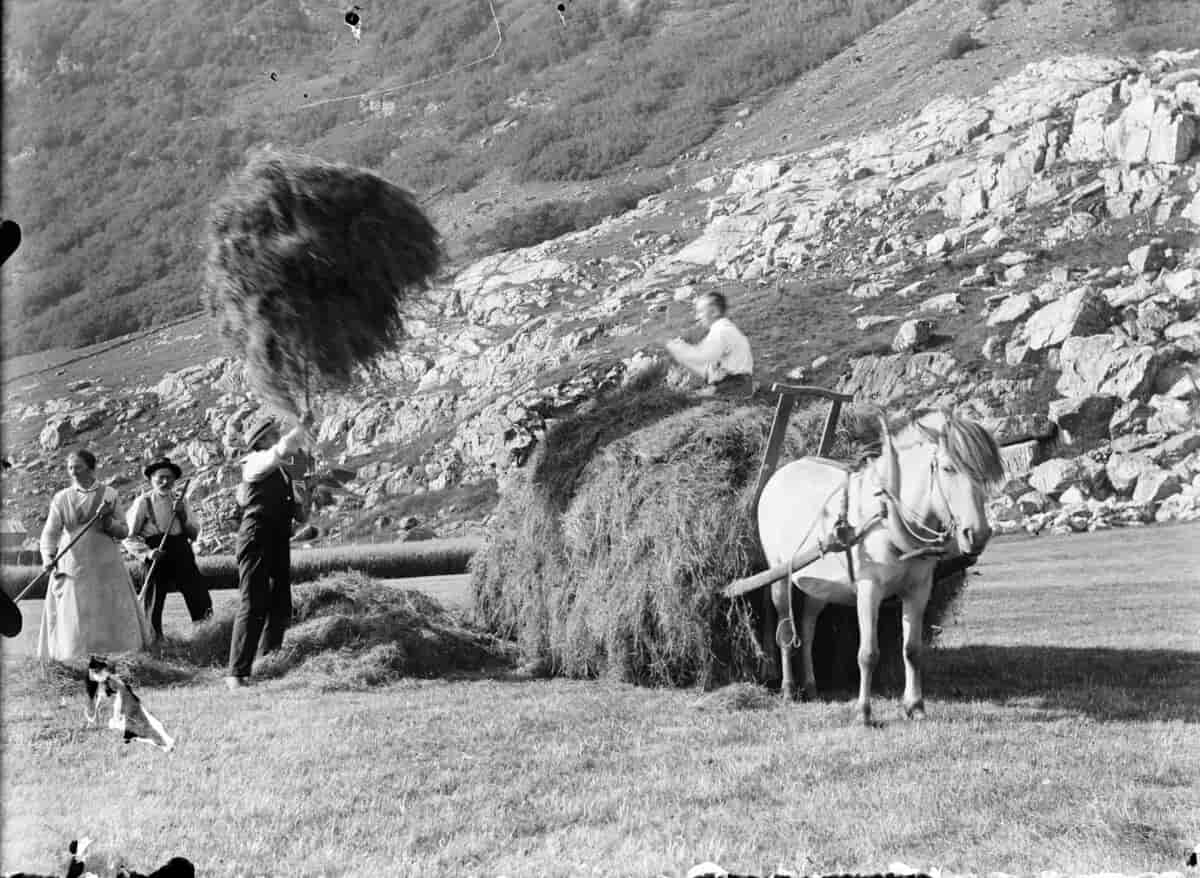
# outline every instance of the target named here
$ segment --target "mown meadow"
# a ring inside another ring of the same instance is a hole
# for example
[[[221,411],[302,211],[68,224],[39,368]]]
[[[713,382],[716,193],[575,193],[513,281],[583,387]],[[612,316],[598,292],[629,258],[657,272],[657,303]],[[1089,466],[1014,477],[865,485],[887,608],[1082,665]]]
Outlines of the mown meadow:
[[[924,869],[1015,874],[1182,871],[1182,856],[1200,832],[1200,713],[1196,526],[1182,525],[1063,537],[998,541],[990,548],[927,664],[928,721],[904,722],[895,692],[881,693],[878,729],[854,726],[849,693],[836,692],[814,704],[792,704],[749,684],[710,691],[645,688],[609,682],[526,678],[502,664],[372,681],[363,671],[370,649],[349,660],[353,645],[315,654],[232,698],[220,687],[218,667],[137,690],[179,740],[174,754],[120,742],[115,732],[83,726],[81,685],[6,651],[4,663],[4,868],[51,870],[68,840],[84,834],[96,839],[92,867],[119,860],[144,868],[183,854],[204,874],[610,876],[680,875],[706,859],[743,872],[880,872],[896,861]],[[405,597],[404,608],[428,614],[423,630],[449,632],[452,619],[436,608]],[[183,648],[190,635],[178,624],[172,635]]]

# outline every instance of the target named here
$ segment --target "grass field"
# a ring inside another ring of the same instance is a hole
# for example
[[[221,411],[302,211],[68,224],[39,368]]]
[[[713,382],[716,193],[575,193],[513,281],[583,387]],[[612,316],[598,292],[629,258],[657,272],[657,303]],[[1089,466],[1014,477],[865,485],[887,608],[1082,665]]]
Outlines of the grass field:
[[[988,550],[929,664],[926,686],[929,721],[906,724],[892,692],[876,703],[881,729],[854,728],[845,694],[814,704],[786,705],[751,688],[707,693],[491,675],[403,682],[378,690],[319,695],[301,674],[227,696],[214,677],[205,684],[143,690],[142,696],[179,740],[171,756],[82,726],[82,697],[47,690],[25,657],[5,652],[3,869],[54,869],[69,838],[95,837],[91,869],[118,858],[141,870],[183,854],[205,875],[344,875],[675,876],[707,858],[737,871],[885,871],[890,862],[979,873],[1183,871],[1183,851],[1200,840],[1200,542],[1195,524],[1030,540],[998,540]]]

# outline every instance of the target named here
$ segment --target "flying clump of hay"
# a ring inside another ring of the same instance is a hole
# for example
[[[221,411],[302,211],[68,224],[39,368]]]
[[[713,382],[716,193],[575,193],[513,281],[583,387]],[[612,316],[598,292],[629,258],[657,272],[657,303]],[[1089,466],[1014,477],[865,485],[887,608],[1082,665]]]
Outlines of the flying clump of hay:
[[[308,157],[263,150],[256,152],[213,207],[209,223],[204,301],[232,352],[244,358],[248,383],[265,402],[290,415],[308,407],[309,387],[339,388],[349,384],[359,366],[369,368],[381,354],[393,348],[403,336],[402,304],[405,297],[426,287],[443,260],[438,233],[411,194],[368,171]]]
[[[613,393],[552,428],[530,462],[503,492],[484,545],[471,562],[477,620],[493,633],[516,641],[523,661],[547,672],[576,677],[610,677],[638,684],[710,687],[765,676],[759,640],[770,591],[767,587],[731,602],[720,593],[728,583],[766,568],[757,536],[754,490],[773,413],[765,406],[718,399],[702,401],[649,381]],[[821,689],[852,687],[856,679],[857,628],[854,609],[831,606],[821,615],[813,652]],[[873,418],[851,411],[843,418],[831,456],[860,463],[878,442]],[[815,406],[792,415],[780,463],[817,451],[825,407]],[[880,681],[892,686],[901,672],[898,607],[884,607],[880,629]],[[926,622],[939,620],[957,592],[936,589]]]

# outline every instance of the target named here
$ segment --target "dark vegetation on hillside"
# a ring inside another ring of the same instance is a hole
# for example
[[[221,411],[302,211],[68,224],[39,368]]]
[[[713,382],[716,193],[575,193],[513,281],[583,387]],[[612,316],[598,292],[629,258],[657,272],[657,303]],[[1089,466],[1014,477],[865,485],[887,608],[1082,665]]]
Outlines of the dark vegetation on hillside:
[[[914,0],[809,0],[773,4],[738,0],[605,0],[571,4],[565,28],[549,2],[505,0],[497,5],[504,41],[495,58],[464,71],[456,68],[489,55],[497,41],[487,0],[423,0],[369,9],[359,44],[342,22],[340,7],[297,0],[231,0],[216,4],[193,0],[100,6],[83,0],[11,0],[5,18],[5,215],[17,218],[27,233],[21,249],[5,267],[4,343],[6,355],[99,341],[197,311],[202,218],[225,176],[243,164],[247,148],[269,143],[371,168],[425,198],[469,190],[485,178],[508,177],[519,182],[598,179],[664,165],[706,140],[734,104],[780,85],[818,64]],[[500,219],[465,248],[473,256],[575,230],[637,202],[629,191],[605,183],[583,207],[552,201]],[[1112,27],[1132,52],[1200,45],[1200,4],[1192,0],[1115,0],[1100,28]],[[1019,14],[1029,0],[979,0],[982,15]],[[389,88],[369,106],[357,99],[307,104]]]
[[[617,0],[572,5],[565,28],[549,4],[518,0],[497,6],[505,41],[495,60],[382,96],[391,115],[377,118],[355,99],[304,108],[305,103],[413,83],[484,57],[496,44],[495,24],[484,0],[425,1],[371,9],[357,45],[335,7],[284,0],[168,3],[163,0],[114,8],[76,0],[15,0],[6,8],[6,215],[18,218],[28,235],[6,270],[5,349],[8,355],[95,342],[197,310],[202,218],[225,176],[242,165],[247,148],[268,143],[370,168],[428,198],[442,190],[465,191],[491,172],[510,173],[517,181],[590,179],[630,168],[663,166],[710,135],[729,105],[786,81],[826,60],[862,33],[910,4],[913,0],[817,0],[784,4],[712,0],[622,2]],[[605,209],[563,218],[552,209],[521,224],[533,237],[603,217]],[[499,233],[487,246],[516,246],[523,238]],[[617,191],[612,210],[626,199]]]

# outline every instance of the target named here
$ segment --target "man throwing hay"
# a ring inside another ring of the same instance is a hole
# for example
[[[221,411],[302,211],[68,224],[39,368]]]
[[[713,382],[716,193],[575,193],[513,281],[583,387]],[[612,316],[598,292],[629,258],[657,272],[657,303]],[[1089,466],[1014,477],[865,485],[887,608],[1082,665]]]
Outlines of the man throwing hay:
[[[199,526],[184,497],[175,498],[173,489],[182,472],[180,467],[168,458],[164,457],[151,462],[143,471],[150,488],[136,498],[127,515],[129,534],[123,544],[126,550],[145,564],[146,576],[141,595],[144,608],[149,616],[156,640],[163,639],[162,618],[166,595],[173,588],[182,594],[192,621],[198,624],[212,615],[212,602],[197,565],[191,543],[199,537]]]
[[[676,362],[703,379],[707,385],[702,395],[748,397],[753,393],[753,361],[749,341],[726,315],[727,305],[724,295],[712,291],[699,297],[695,303],[696,321],[707,330],[707,334],[699,344],[692,346],[679,337],[667,343],[666,348]]]
[[[293,430],[282,436],[277,422],[269,416],[260,416],[251,423],[245,434],[245,447],[250,450],[244,461],[238,499],[243,508],[236,544],[240,602],[233,629],[227,685],[231,690],[247,685],[261,637],[262,654],[267,654],[280,648],[291,620],[292,602],[290,583],[290,543],[293,521],[307,520],[307,507],[286,466],[286,460],[300,450],[313,417],[309,412]]]

